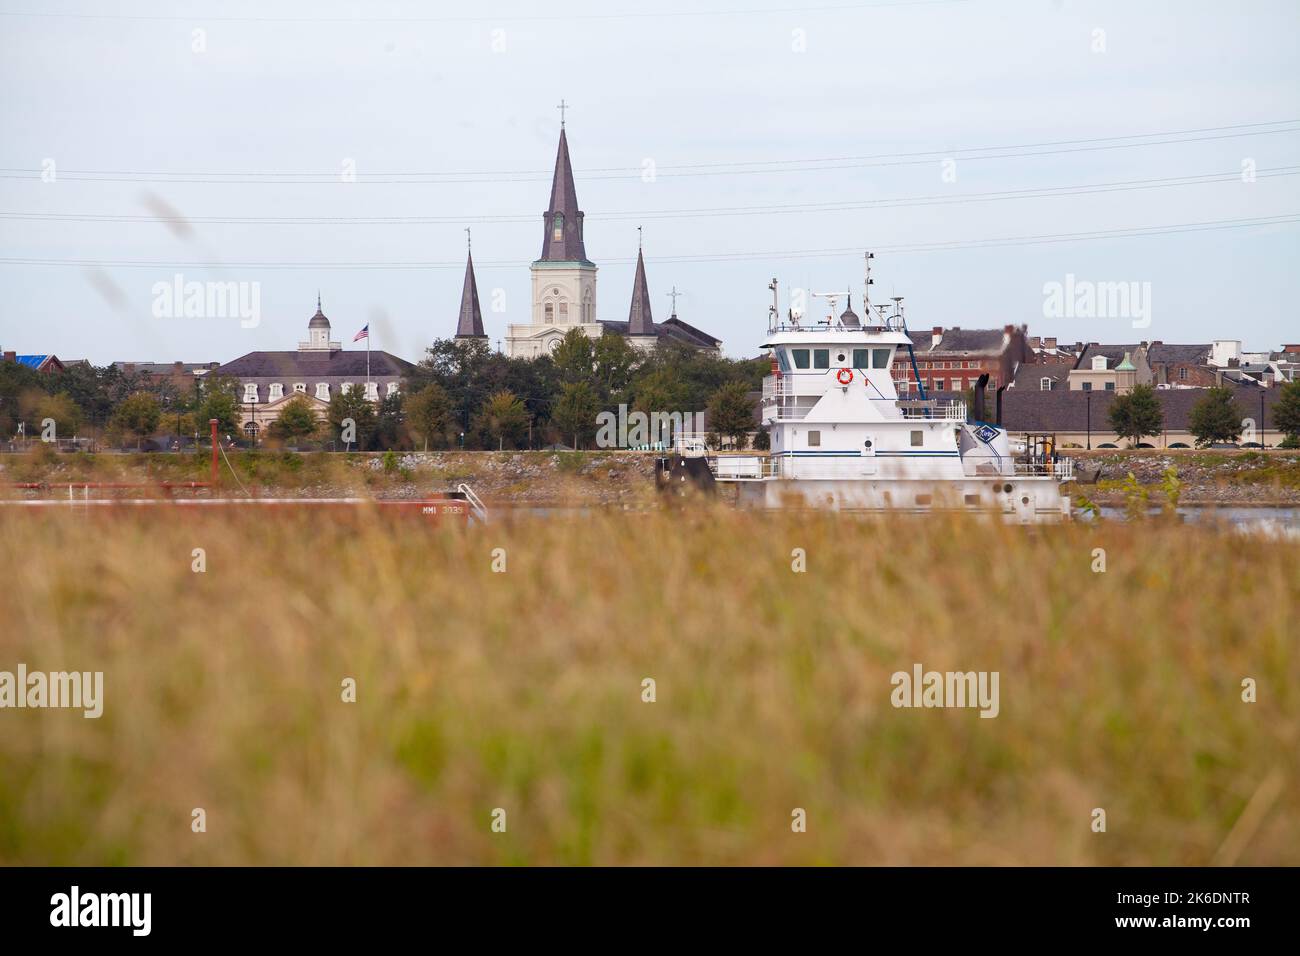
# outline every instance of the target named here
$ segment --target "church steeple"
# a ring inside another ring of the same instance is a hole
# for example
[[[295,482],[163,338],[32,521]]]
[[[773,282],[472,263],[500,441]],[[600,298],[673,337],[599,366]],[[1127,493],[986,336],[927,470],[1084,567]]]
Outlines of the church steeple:
[[[628,336],[655,336],[655,331],[642,251],[639,245],[637,263],[630,309]]]
[[[583,233],[583,213],[578,206],[566,132],[562,126],[559,140],[549,207],[544,216],[544,239],[540,261],[587,262]]]
[[[477,338],[486,338],[484,330],[472,258],[472,249],[467,254],[467,262],[456,334],[456,339]]]

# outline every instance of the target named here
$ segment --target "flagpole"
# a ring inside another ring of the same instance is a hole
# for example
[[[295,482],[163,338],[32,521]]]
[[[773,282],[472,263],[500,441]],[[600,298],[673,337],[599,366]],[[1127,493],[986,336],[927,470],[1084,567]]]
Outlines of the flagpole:
[[[368,325],[366,338],[367,346],[367,369],[366,392],[368,397],[370,380],[370,337],[368,333]]]

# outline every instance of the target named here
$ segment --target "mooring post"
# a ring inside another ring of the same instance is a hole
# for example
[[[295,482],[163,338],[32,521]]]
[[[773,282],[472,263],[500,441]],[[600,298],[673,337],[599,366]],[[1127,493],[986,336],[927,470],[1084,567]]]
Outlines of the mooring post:
[[[218,466],[218,421],[215,417],[209,420],[211,439],[211,461],[210,480],[215,489],[217,480]]]

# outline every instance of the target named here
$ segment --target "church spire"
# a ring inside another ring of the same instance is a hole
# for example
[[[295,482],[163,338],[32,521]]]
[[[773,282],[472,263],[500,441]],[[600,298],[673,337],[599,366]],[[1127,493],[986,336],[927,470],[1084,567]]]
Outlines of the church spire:
[[[566,132],[562,126],[559,140],[549,207],[544,216],[544,239],[540,261],[555,261],[586,262],[586,257],[583,234],[583,213],[578,206]]]
[[[642,251],[639,246],[637,263],[629,316],[628,336],[652,336],[656,334],[654,325]]]
[[[472,251],[467,251],[467,263],[457,328],[455,339],[477,338],[486,338],[484,330],[472,259]]]

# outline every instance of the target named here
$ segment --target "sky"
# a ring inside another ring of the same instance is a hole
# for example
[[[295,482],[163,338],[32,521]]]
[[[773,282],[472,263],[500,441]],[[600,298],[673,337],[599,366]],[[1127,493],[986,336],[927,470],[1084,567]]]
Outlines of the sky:
[[[992,0],[597,2],[360,3],[229,0],[0,0],[0,349],[95,361],[227,361],[253,350],[295,349],[320,298],[344,347],[369,322],[372,346],[417,361],[433,339],[454,334],[470,227],[486,330],[495,348],[511,322],[529,322],[529,263],[539,255],[563,99],[588,255],[598,266],[598,318],[627,320],[640,227],[656,321],[667,318],[674,286],[679,318],[720,337],[730,357],[759,355],[775,276],[786,309],[792,292],[851,292],[860,311],[864,250],[874,250],[872,301],[902,295],[911,328],[1020,326],[1070,342],[1203,342],[1230,337],[1257,351],[1300,340],[1300,5],[1290,0],[1151,2]],[[259,321],[168,312],[156,290],[179,275],[187,282],[237,282],[258,293]],[[1050,315],[1046,287],[1072,283],[1134,283],[1142,313]]]

